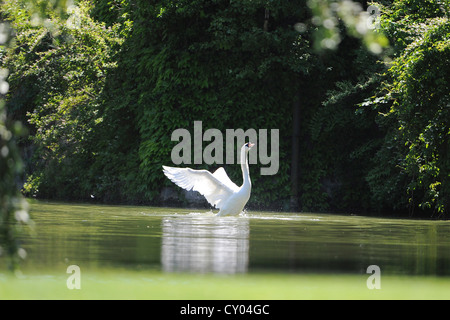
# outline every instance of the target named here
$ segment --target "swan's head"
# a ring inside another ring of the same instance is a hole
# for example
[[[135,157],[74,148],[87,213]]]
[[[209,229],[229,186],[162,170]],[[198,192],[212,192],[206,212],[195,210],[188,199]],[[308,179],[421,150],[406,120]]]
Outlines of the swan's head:
[[[244,146],[246,151],[248,151],[256,144],[249,142],[247,144],[246,142]]]

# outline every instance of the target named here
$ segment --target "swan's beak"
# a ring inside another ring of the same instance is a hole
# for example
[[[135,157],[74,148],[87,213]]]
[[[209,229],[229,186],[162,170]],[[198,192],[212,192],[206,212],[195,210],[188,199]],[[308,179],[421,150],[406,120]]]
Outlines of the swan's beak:
[[[255,144],[250,142],[249,141],[248,147],[251,148],[254,146],[255,146]]]

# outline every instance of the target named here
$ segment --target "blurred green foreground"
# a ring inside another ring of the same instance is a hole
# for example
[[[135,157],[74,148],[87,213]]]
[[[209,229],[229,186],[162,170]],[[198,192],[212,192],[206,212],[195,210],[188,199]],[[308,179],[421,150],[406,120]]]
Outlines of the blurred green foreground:
[[[304,299],[450,299],[450,278],[389,276],[381,277],[381,289],[368,289],[366,282],[370,275],[355,275],[281,274],[221,275],[166,274],[158,272],[122,271],[109,271],[81,273],[81,289],[68,289],[66,282],[70,275],[30,275],[22,278],[0,275],[0,299],[149,299],[176,300],[183,299],[194,300],[198,299],[243,300],[249,299],[256,300],[273,299],[277,300]]]

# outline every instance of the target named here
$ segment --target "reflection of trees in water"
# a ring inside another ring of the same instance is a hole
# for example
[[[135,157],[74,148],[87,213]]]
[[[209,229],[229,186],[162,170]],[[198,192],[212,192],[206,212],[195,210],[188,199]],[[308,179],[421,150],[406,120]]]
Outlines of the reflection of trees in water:
[[[184,271],[191,272],[238,273],[245,273],[248,267],[249,245],[249,224],[248,219],[240,217],[227,217],[223,218],[209,217],[167,217],[162,219],[162,234],[161,261],[163,270],[170,272]]]

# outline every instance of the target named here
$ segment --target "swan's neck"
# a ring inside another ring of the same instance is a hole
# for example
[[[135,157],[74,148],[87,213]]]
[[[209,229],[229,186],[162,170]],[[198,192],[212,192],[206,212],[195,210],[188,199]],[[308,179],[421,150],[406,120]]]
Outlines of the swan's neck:
[[[241,153],[241,160],[240,158],[242,172],[243,176],[243,186],[241,187],[247,186],[251,186],[251,182],[250,178],[249,169],[247,158],[247,152],[244,150],[242,150]]]

